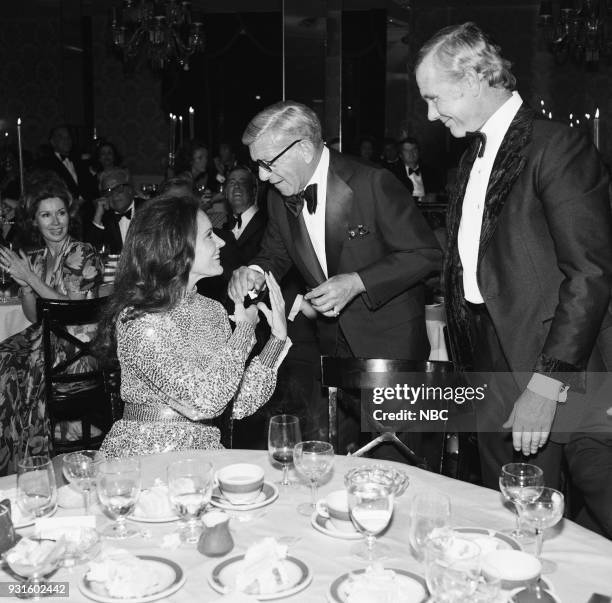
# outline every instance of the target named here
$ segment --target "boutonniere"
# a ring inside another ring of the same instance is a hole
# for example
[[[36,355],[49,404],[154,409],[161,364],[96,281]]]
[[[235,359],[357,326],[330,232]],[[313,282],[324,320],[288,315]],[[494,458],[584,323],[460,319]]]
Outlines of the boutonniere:
[[[368,235],[370,232],[369,228],[365,225],[360,224],[356,226],[349,226],[348,233],[349,239],[353,239],[358,237],[362,238]]]

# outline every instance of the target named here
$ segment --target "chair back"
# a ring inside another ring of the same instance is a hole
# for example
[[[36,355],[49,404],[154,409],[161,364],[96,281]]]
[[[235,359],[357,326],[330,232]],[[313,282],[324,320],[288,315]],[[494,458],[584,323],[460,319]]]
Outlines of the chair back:
[[[94,448],[100,445],[105,433],[112,425],[113,415],[104,370],[95,359],[91,351],[93,332],[84,340],[74,335],[69,327],[97,324],[105,298],[98,298],[82,300],[60,300],[39,298],[36,303],[42,329],[43,364],[47,412],[51,421],[55,452],[64,452],[75,449]],[[83,431],[81,439],[65,442],[54,439],[56,425],[64,421],[81,421]],[[102,435],[92,439],[91,432],[92,423],[102,430]]]

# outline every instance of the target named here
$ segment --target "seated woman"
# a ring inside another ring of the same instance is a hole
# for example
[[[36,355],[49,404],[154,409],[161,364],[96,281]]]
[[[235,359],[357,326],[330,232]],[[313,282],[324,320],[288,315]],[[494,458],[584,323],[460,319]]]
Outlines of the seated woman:
[[[82,299],[89,295],[94,295],[103,275],[102,265],[94,249],[88,244],[74,240],[69,233],[71,196],[63,181],[50,171],[43,176],[39,173],[26,183],[25,196],[25,210],[34,235],[42,239],[43,247],[27,254],[22,251],[18,253],[5,247],[0,247],[0,267],[8,272],[21,288],[20,292],[22,307],[27,318],[35,324],[0,343],[0,419],[3,428],[0,434],[0,475],[15,472],[18,460],[27,455],[48,454],[51,448],[50,428],[45,406],[41,326],[36,321],[36,301],[38,297],[53,299]],[[64,359],[66,350],[58,349],[56,359]]]
[[[210,424],[211,419],[221,414],[235,396],[233,417],[241,418],[251,414],[269,399],[275,388],[277,370],[291,343],[287,337],[284,304],[280,289],[272,276],[266,275],[271,301],[271,310],[263,304],[246,308],[241,304],[235,304],[236,326],[232,334],[227,314],[219,302],[199,295],[194,287],[199,279],[221,274],[219,249],[224,243],[214,234],[209,220],[192,197],[158,197],[144,206],[132,222],[120,260],[114,289],[99,331],[101,352],[107,357],[115,347],[121,367],[121,395],[125,403],[124,417],[115,423],[100,449],[110,456],[148,454],[185,449],[222,448],[219,429]],[[271,328],[271,335],[261,354],[244,367],[253,345],[258,308],[264,313]]]

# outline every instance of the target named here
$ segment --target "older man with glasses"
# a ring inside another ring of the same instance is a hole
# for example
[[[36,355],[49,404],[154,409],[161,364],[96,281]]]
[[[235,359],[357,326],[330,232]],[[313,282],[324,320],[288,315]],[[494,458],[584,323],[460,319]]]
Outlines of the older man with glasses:
[[[251,120],[242,137],[259,169],[259,178],[271,184],[268,196],[269,221],[260,252],[249,265],[235,270],[228,292],[234,301],[242,301],[249,291],[261,289],[264,282],[263,271],[271,271],[279,281],[294,263],[302,276],[308,292],[297,300],[289,314],[290,319],[300,310],[315,319],[321,353],[351,357],[377,357],[427,360],[429,351],[424,315],[424,279],[440,269],[441,252],[434,236],[413,202],[406,203],[404,186],[389,172],[374,165],[367,165],[325,147],[322,141],[321,125],[314,111],[299,103],[288,101],[277,103],[265,109]]]
[[[105,170],[100,176],[100,197],[95,200],[95,211],[93,219],[86,229],[86,240],[99,249],[104,245],[105,251],[112,254],[117,254],[121,252],[133,214],[144,200],[135,197],[128,170],[120,168]]]

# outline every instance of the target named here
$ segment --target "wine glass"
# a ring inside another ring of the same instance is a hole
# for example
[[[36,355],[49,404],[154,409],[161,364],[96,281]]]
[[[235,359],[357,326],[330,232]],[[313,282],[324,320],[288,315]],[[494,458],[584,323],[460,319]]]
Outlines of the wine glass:
[[[97,490],[100,501],[117,520],[103,531],[102,535],[109,538],[124,539],[138,534],[134,528],[126,526],[126,516],[134,510],[141,488],[141,471],[139,459],[130,457],[102,461],[98,469]]]
[[[371,562],[377,559],[381,559],[389,555],[389,548],[376,543],[376,536],[386,528],[393,513],[395,483],[392,479],[376,469],[363,469],[352,472],[347,484],[349,515],[356,529],[366,537],[366,542],[358,544],[352,549],[352,553],[361,559]]]
[[[282,465],[283,471],[282,480],[278,484],[284,487],[291,485],[289,481],[289,467],[293,461],[293,450],[297,443],[301,441],[301,436],[298,416],[282,414],[271,417],[269,424],[268,443],[268,450],[272,459]]]
[[[66,454],[63,458],[63,469],[66,476],[69,481],[76,484],[82,491],[84,500],[85,514],[88,515],[90,510],[91,491],[95,486],[95,482],[99,467],[104,458],[104,454],[96,450],[83,450]]]
[[[519,512],[524,522],[535,529],[536,539],[536,557],[542,562],[542,573],[552,573],[556,568],[556,564],[552,561],[540,558],[543,544],[543,530],[557,524],[563,516],[564,508],[564,497],[562,493],[552,488],[544,487],[536,499],[520,503]]]
[[[506,531],[509,535],[518,540],[524,542],[528,536],[525,532],[521,530],[520,521],[520,516],[521,506],[538,498],[542,490],[544,483],[543,470],[535,465],[524,463],[508,463],[502,467],[501,474],[499,480],[500,490],[506,499],[514,504],[517,512],[516,527],[512,530]]]
[[[167,468],[168,482],[168,495],[176,513],[182,518],[187,520],[186,528],[181,534],[182,541],[189,543],[197,543],[202,530],[202,526],[199,520],[211,498],[214,482],[213,467],[211,463],[204,462],[200,459],[188,458],[171,463]]]
[[[57,489],[54,470],[52,462],[47,455],[28,457],[18,462],[17,481],[17,503],[24,514],[39,518],[51,514],[55,511],[57,503]]]
[[[423,560],[424,547],[426,542],[434,530],[439,530],[450,526],[451,510],[451,505],[449,497],[439,492],[423,492],[414,497],[410,510],[409,541],[411,545],[416,559]]]
[[[302,475],[308,479],[311,489],[311,503],[303,503],[298,506],[298,511],[300,514],[310,516],[316,508],[318,484],[318,481],[330,471],[334,462],[334,453],[333,446],[329,443],[321,441],[312,440],[300,442],[296,445],[293,452],[293,460],[297,471]]]

